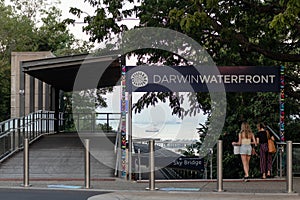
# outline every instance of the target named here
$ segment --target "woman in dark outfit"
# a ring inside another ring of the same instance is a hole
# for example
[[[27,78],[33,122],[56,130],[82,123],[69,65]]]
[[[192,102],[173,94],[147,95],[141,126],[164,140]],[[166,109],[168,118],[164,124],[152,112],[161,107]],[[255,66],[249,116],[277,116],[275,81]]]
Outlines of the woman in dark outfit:
[[[256,135],[257,144],[261,145],[260,146],[259,152],[260,154],[260,171],[262,175],[262,178],[264,179],[266,178],[267,170],[270,177],[270,171],[266,168],[269,168],[269,166],[267,166],[268,160],[268,140],[267,133],[263,124],[262,123],[258,123],[260,124],[257,124],[258,133]],[[272,157],[270,158],[272,159]],[[272,162],[272,160],[270,161]],[[270,164],[272,165],[272,163]]]

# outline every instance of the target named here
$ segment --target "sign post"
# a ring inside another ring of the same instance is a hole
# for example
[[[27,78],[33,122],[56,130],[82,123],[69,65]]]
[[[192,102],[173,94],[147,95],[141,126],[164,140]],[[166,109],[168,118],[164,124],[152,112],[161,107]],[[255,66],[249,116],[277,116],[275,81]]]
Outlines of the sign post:
[[[285,75],[284,66],[281,66],[280,69],[280,138],[281,142],[283,142],[285,141],[284,132],[284,119],[285,115],[284,111],[285,97],[284,89],[285,85],[285,81],[284,77]]]
[[[120,65],[122,66],[121,73],[121,143],[120,147],[121,151],[121,177],[125,179],[126,179],[127,174],[126,171],[126,68],[124,65]]]

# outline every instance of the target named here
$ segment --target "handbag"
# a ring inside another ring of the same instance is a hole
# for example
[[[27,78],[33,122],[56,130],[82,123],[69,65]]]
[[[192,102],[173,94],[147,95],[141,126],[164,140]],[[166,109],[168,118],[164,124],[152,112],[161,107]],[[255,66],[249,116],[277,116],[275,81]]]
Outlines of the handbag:
[[[274,142],[271,138],[269,132],[267,131],[268,145],[268,152],[274,154],[272,153],[276,153],[276,148]]]
[[[233,145],[234,155],[236,155],[240,154],[240,146],[235,145],[234,147]]]
[[[268,152],[271,153],[276,153],[276,148],[273,140],[272,139],[268,139]]]

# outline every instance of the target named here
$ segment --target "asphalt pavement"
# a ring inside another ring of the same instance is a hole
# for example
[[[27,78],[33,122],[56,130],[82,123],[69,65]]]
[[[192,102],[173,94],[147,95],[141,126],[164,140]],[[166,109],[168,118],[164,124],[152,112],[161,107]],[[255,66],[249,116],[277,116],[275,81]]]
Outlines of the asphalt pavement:
[[[14,188],[16,189],[1,188],[0,191],[0,199],[7,200],[85,200],[90,198],[91,197],[103,194],[105,194],[108,192],[90,191],[85,191],[63,190],[46,190],[34,188],[30,189],[18,188],[20,189]]]
[[[238,179],[229,179],[223,180],[222,191],[217,191],[217,180],[188,180],[156,181],[155,186],[156,190],[147,190],[149,183],[147,180],[139,181],[129,181],[121,179],[99,179],[91,181],[91,188],[85,188],[85,180],[30,180],[30,187],[22,187],[22,180],[0,180],[0,187],[1,199],[10,200],[32,200],[41,199],[46,200],[50,199],[61,200],[138,200],[161,200],[178,199],[185,200],[206,199],[210,200],[219,199],[240,199],[238,200],[249,199],[254,200],[259,199],[261,200],[300,199],[298,192],[300,189],[300,178],[293,178],[293,191],[290,193],[287,192],[286,182],[284,178],[276,178],[263,180],[261,179],[252,179],[248,182]]]

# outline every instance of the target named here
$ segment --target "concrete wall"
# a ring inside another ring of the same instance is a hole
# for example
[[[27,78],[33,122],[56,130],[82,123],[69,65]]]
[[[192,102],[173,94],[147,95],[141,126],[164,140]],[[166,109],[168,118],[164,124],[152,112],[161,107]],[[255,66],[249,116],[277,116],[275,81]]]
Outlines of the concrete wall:
[[[49,98],[45,91],[46,91],[46,87],[50,87],[46,84],[42,83],[42,89],[39,90],[39,80],[35,79],[32,81],[30,81],[30,76],[23,73],[21,67],[21,61],[35,60],[45,58],[54,57],[53,53],[46,51],[48,52],[12,52],[11,61],[11,118],[20,117],[21,115],[30,113],[30,112],[39,110],[40,107],[44,110],[48,110],[46,103],[47,102],[46,98]],[[30,107],[30,98],[35,100],[32,102],[35,104]],[[20,90],[24,90],[25,93],[23,94],[20,93]],[[24,80],[25,77],[25,82]],[[40,102],[39,100],[40,97]],[[42,101],[42,106],[41,104]]]

